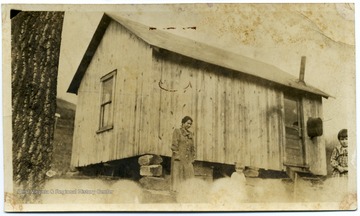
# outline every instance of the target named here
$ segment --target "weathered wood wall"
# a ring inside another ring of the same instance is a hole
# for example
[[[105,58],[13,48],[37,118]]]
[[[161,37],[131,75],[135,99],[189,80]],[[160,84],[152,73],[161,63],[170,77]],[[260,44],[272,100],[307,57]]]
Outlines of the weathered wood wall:
[[[325,142],[324,135],[318,137],[310,138],[306,132],[305,140],[306,160],[310,167],[310,171],[315,174],[322,175],[327,175],[326,160]],[[307,131],[307,127],[306,122],[310,117],[315,118],[319,117],[323,120],[322,103],[322,97],[303,97],[304,117],[304,123],[305,121],[304,128],[305,132]]]
[[[78,93],[77,113],[76,111],[72,159],[71,166],[83,166],[132,156],[140,153],[140,143],[144,140],[151,140],[153,131],[151,128],[147,127],[150,123],[145,117],[156,109],[148,108],[154,105],[147,87],[153,82],[151,75],[151,50],[150,46],[140,40],[117,23],[112,21],[107,29],[103,38],[82,80]],[[100,78],[116,69],[117,70],[116,81],[114,107],[114,129],[100,133],[95,133],[99,128],[100,102]],[[147,138],[144,134],[148,134]]]
[[[245,77],[241,77],[236,72],[164,51],[154,53],[154,72],[159,74],[163,89],[160,92],[160,110],[159,133],[160,140],[158,146],[162,155],[170,155],[169,147],[171,142],[172,129],[180,126],[181,118],[186,115],[192,116],[194,120],[193,129],[195,133],[197,152],[197,160],[233,164],[237,162],[246,165],[278,170],[282,169],[283,144],[284,140],[282,135],[283,131],[282,110],[281,106],[283,98],[282,93],[274,88],[256,83]]]
[[[245,165],[277,170],[283,170],[284,145],[285,140],[283,118],[284,114],[283,105],[283,92],[270,84],[263,81],[258,81],[235,72],[213,65],[182,56],[171,52],[151,47],[128,31],[116,22],[112,22],[109,26],[81,83],[79,90],[78,109],[76,114],[74,144],[72,159],[72,166],[80,166],[124,158],[149,153],[171,156],[171,139],[173,130],[181,125],[181,118],[188,114],[195,120],[192,129],[195,133],[197,152],[197,160],[213,162],[233,164],[237,162]],[[97,134],[100,108],[100,77],[117,68],[114,119],[114,129]],[[308,150],[320,152],[322,147]],[[318,110],[321,106],[321,101],[316,108],[307,108]],[[311,162],[318,166],[316,161]]]

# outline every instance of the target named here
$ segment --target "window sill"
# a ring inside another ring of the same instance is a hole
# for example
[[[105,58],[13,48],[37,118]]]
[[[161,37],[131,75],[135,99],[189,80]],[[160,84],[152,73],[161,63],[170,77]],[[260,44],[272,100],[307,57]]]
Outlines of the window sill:
[[[113,128],[112,124],[111,126],[108,126],[100,129],[96,131],[97,134],[102,133],[106,131],[112,130]]]

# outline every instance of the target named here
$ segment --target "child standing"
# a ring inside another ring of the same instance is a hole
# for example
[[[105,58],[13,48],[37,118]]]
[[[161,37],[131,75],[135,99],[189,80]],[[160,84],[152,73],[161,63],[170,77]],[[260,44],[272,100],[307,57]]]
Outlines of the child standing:
[[[347,129],[341,129],[338,134],[338,138],[340,145],[336,146],[333,151],[331,157],[330,161],[333,168],[333,172],[332,176],[335,177],[341,177],[348,176],[348,138]]]

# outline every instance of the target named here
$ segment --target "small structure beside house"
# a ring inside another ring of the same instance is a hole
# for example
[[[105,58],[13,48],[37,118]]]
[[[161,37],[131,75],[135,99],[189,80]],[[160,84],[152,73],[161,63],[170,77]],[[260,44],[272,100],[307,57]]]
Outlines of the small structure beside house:
[[[78,95],[71,165],[75,167],[85,167],[91,165],[124,160],[148,154],[160,155],[166,158],[171,156],[170,148],[173,130],[180,126],[182,116],[189,115],[194,119],[192,129],[195,133],[195,140],[197,152],[196,159],[198,165],[211,167],[215,164],[230,165],[240,164],[245,167],[253,167],[267,170],[311,173],[317,175],[326,175],[325,143],[322,128],[322,99],[330,97],[326,93],[305,83],[302,74],[299,79],[271,65],[203,43],[182,37],[111,14],[104,14],[67,91]]]

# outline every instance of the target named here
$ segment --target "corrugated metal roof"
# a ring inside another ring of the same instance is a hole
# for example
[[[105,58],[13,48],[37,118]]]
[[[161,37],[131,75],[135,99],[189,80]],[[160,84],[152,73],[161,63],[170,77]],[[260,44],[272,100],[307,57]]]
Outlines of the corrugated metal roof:
[[[272,65],[232,52],[200,42],[160,30],[152,29],[148,26],[139,23],[122,17],[116,14],[110,13],[106,13],[103,17],[107,16],[119,23],[130,31],[149,44],[153,46],[168,50],[188,57],[206,62],[246,74],[264,79],[285,86],[318,95],[328,98],[330,95],[316,88],[300,82],[297,77],[291,75]],[[75,83],[69,87],[68,92],[77,93],[78,84]],[[79,71],[79,68],[76,74],[82,74],[86,71]],[[76,83],[78,82],[80,77],[78,75]],[[83,57],[86,58],[86,53]],[[84,68],[85,65],[81,67]]]

